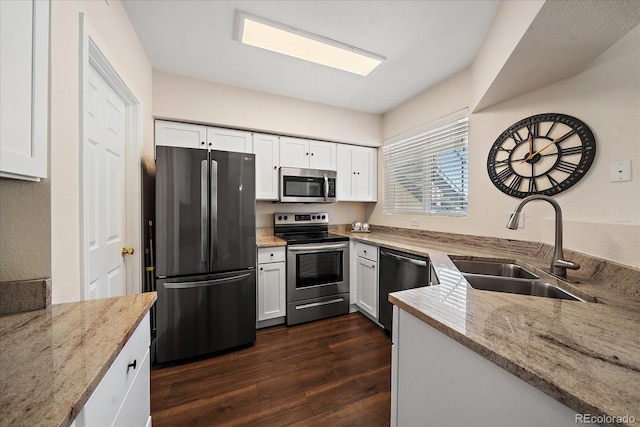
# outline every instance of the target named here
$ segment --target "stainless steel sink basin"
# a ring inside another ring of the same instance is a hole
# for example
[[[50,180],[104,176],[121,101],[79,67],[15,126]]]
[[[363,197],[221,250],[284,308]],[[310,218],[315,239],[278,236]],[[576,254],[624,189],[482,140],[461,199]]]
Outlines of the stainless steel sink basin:
[[[471,286],[475,289],[510,293],[545,297],[577,301],[585,301],[578,297],[556,286],[541,280],[493,276],[465,273],[464,276]]]
[[[467,273],[484,275],[530,279],[538,279],[538,276],[517,265],[511,263],[507,263],[487,261],[459,260],[453,260],[454,265],[463,273]]]

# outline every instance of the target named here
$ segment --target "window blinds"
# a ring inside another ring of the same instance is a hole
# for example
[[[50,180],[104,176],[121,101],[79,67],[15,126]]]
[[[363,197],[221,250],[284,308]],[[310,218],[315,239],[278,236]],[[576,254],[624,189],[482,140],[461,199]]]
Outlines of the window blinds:
[[[384,172],[383,204],[385,213],[398,214],[423,214],[466,215],[468,195],[468,113],[466,109],[452,114],[428,125],[419,133],[399,140],[383,148]]]

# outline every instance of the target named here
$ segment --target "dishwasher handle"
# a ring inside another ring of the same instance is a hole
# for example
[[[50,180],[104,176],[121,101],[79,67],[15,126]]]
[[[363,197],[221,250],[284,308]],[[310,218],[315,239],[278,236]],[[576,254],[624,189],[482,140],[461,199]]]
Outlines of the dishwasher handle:
[[[412,258],[385,251],[386,250],[382,249],[380,251],[381,256],[389,256],[395,258],[404,262],[408,262],[412,264],[420,266],[425,267],[428,265],[427,261]]]

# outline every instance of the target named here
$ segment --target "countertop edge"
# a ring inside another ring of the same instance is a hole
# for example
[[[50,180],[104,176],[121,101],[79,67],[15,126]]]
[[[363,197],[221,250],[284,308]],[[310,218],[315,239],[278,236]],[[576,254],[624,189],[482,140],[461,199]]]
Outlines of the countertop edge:
[[[100,370],[89,384],[78,400],[73,405],[66,419],[61,421],[59,427],[65,427],[70,426],[75,420],[86,404],[91,396],[102,380],[124,347],[153,305],[157,299],[156,291],[147,293],[153,295],[142,308],[136,320],[131,325],[118,343],[112,350],[107,359]]]
[[[449,337],[482,357],[488,361],[497,365],[520,379],[575,411],[584,414],[617,416],[614,414],[609,414],[575,396],[572,392],[524,367],[492,350],[484,345],[464,335],[448,325],[437,320],[425,313],[397,298],[393,294],[389,294],[389,301],[393,304]]]

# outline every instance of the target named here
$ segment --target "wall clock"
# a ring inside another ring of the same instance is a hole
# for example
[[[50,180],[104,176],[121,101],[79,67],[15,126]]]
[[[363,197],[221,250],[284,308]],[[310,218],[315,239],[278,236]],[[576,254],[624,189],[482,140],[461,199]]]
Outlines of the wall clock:
[[[501,191],[512,196],[522,198],[534,194],[555,195],[571,187],[585,175],[593,162],[596,152],[596,143],[593,133],[587,125],[575,117],[556,113],[546,113],[528,117],[510,126],[499,136],[490,149],[487,162],[487,170],[492,183]]]

